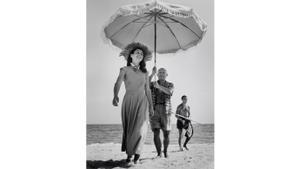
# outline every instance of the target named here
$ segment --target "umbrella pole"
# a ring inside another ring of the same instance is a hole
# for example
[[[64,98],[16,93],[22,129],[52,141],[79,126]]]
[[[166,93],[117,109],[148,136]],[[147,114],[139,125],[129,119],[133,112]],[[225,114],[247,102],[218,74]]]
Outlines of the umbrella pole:
[[[156,23],[156,13],[153,15],[155,15],[154,18],[154,63],[156,67],[156,45],[157,35],[156,28],[157,30]]]
[[[156,68],[156,45],[157,35],[156,28],[157,30],[156,23],[156,10],[155,8],[154,17],[154,65]],[[154,80],[156,81],[156,75]]]

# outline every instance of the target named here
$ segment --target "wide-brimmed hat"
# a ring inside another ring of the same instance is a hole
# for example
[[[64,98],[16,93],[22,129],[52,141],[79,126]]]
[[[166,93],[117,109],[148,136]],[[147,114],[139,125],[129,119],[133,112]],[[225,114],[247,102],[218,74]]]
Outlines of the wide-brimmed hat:
[[[127,60],[130,54],[133,51],[137,49],[141,49],[143,52],[145,62],[146,61],[150,61],[152,57],[152,53],[148,48],[148,47],[138,42],[134,42],[129,44],[123,49],[123,50],[120,54],[120,56],[125,56],[123,57]]]

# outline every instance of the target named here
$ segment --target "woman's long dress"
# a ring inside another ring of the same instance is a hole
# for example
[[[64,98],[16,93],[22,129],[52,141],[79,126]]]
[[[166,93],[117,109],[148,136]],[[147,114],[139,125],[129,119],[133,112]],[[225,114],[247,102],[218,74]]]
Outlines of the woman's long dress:
[[[148,101],[145,92],[145,88],[146,82],[148,78],[147,74],[135,69],[131,67],[123,67],[120,71],[125,71],[125,75],[124,80],[126,91],[125,95],[123,99],[121,112],[122,114],[123,136],[122,141],[122,151],[126,151],[127,155],[141,154],[142,148],[145,141],[148,127],[148,123],[147,122],[149,117],[148,106]]]

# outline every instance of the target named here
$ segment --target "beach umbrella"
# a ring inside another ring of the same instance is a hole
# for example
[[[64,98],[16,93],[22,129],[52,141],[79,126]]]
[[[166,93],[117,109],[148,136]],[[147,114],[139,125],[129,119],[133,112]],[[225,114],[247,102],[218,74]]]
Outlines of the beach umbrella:
[[[109,22],[105,27],[104,30],[106,38],[110,40],[112,44],[122,49],[132,42],[139,42],[149,47],[149,48],[154,54],[154,63],[156,66],[156,53],[164,54],[165,53],[175,53],[179,50],[185,50],[198,44],[202,39],[207,29],[207,24],[197,16],[191,8],[184,6],[155,0],[147,3],[124,6],[118,9],[116,13],[111,18]]]

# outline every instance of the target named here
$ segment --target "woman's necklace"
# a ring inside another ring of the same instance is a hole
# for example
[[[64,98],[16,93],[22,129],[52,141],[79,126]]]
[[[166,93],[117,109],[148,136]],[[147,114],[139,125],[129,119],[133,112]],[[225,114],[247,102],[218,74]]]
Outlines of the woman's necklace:
[[[139,70],[139,65],[137,66],[132,63],[131,64],[131,65],[133,69],[135,72]]]

